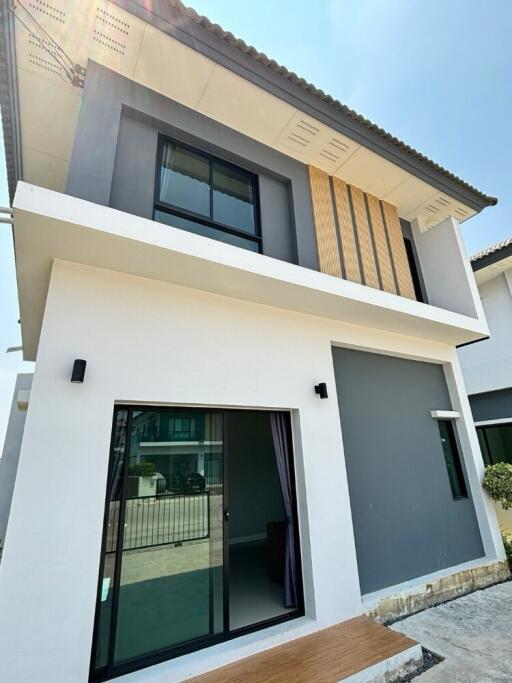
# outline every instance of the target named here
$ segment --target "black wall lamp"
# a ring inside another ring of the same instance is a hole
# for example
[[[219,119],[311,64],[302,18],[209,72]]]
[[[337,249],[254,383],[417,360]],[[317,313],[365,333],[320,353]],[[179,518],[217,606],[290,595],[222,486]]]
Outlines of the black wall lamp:
[[[72,373],[71,378],[71,383],[83,383],[84,379],[87,361],[82,359],[75,359],[74,361]]]
[[[315,384],[314,390],[315,388],[315,393],[318,394],[321,399],[327,399],[328,397],[327,386],[325,382],[323,382],[316,385]]]

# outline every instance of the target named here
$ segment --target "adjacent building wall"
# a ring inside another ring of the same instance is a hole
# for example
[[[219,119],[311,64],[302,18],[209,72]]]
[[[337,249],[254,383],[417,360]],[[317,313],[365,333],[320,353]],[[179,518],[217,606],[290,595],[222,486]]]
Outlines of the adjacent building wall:
[[[360,579],[362,592],[369,593],[481,557],[484,553],[472,499],[453,500],[437,422],[430,414],[431,409],[452,410],[451,403],[442,366],[434,364],[335,347],[333,354]]]
[[[0,465],[0,542],[4,539],[9,517],[10,508],[16,477],[27,411],[26,405],[20,408],[18,404],[18,395],[20,391],[29,392],[32,382],[33,374],[19,374],[16,379],[10,413]]]
[[[512,388],[512,269],[480,284],[478,288],[489,329],[490,338],[459,349],[459,355],[469,396],[471,395]],[[512,413],[505,417],[512,417]]]
[[[499,390],[475,394],[469,397],[472,412],[475,422],[483,422],[502,421],[506,420],[512,422],[512,388]]]
[[[0,638],[0,679],[14,683],[84,683],[88,676],[98,576],[112,412],[115,402],[217,406],[291,410],[306,617],[131,674],[132,682],[171,683],[358,614],[362,609],[347,479],[331,349],[333,343],[444,364],[453,406],[465,415],[458,429],[487,558],[502,558],[496,523],[480,488],[481,462],[475,431],[466,416],[467,403],[454,350],[451,346],[291,312],[199,291],[56,260],[52,274],[0,576],[0,612],[10,614]],[[72,384],[69,380],[74,357],[88,360],[84,384]],[[322,401],[313,390],[318,381],[326,381],[330,398]]]

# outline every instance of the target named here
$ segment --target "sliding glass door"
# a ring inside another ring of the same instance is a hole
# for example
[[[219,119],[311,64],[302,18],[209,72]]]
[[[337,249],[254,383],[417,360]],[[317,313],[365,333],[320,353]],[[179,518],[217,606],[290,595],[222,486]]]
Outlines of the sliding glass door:
[[[277,413],[119,406],[114,413],[102,553],[91,666],[91,680],[103,680],[225,639],[238,630],[264,622],[296,616],[303,607],[298,577],[298,541],[294,497],[288,415]]]

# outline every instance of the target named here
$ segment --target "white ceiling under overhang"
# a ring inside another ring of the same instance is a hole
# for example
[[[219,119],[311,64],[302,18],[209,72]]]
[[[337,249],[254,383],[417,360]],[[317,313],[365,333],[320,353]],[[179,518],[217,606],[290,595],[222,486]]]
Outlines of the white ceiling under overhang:
[[[91,58],[106,67],[306,164],[312,164],[397,206],[400,216],[408,220],[419,219],[427,228],[451,216],[462,222],[477,212],[382,157],[301,111],[115,5],[101,0],[30,0],[27,7],[39,24],[63,49],[73,61],[85,67]],[[60,71],[53,59],[35,38],[17,21],[16,40],[23,171],[23,180],[59,191],[64,190],[83,89],[71,85]],[[26,16],[18,5],[15,13],[26,20]]]
[[[478,284],[481,284],[500,275],[506,271],[511,270],[512,272],[512,255],[502,259],[475,271],[475,278]]]

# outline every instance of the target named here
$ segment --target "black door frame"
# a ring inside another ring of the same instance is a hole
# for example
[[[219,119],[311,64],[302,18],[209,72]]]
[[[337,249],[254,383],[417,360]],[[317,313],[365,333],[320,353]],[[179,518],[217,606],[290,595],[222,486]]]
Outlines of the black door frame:
[[[91,654],[89,681],[93,683],[104,681],[227,641],[304,615],[304,601],[298,513],[293,442],[291,426],[291,413],[287,411],[277,411],[287,415],[288,437],[291,453],[290,464],[295,535],[297,582],[297,608],[288,613],[233,630],[229,629],[229,582],[230,578],[229,563],[229,476],[228,472],[229,454],[228,422],[230,412],[256,412],[269,414],[275,411],[237,408],[226,409],[213,407],[141,405],[135,404],[116,404],[113,413],[103,530]],[[223,628],[222,632],[205,636],[118,664],[113,664],[119,595],[119,582],[121,573],[129,457],[130,453],[130,438],[133,412],[139,410],[152,410],[174,412],[187,412],[222,414],[223,494],[222,508],[223,512]],[[116,556],[113,583],[112,609],[109,632],[109,648],[107,665],[98,670],[94,669],[97,649],[103,572],[104,570],[106,541],[110,508],[108,484],[112,472],[116,417],[123,410],[127,412],[126,433],[122,469],[122,484],[116,548]]]

